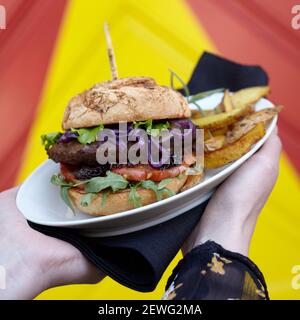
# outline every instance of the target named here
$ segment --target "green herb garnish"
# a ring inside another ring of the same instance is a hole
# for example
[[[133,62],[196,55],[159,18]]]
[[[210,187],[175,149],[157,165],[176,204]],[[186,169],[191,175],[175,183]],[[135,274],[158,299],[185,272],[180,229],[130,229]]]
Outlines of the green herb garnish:
[[[73,213],[75,212],[74,209],[72,202],[69,196],[68,190],[75,185],[71,182],[67,182],[62,175],[58,174],[54,174],[51,178],[51,183],[60,187],[60,194],[62,199],[65,203],[72,211]]]
[[[141,202],[142,198],[137,192],[137,188],[139,184],[132,184],[131,186],[130,184],[129,200],[135,207],[136,208],[141,206],[142,205]]]
[[[188,86],[182,78],[172,70],[168,70],[170,71],[170,85],[173,90],[176,90],[174,84],[174,78],[176,78],[181,84],[188,102],[189,103],[193,103],[198,109],[203,116],[205,115],[201,107],[198,103],[197,100],[204,98],[211,95],[215,93],[224,91],[224,88],[220,88],[218,89],[201,92],[192,96],[191,97],[190,92]]]
[[[168,179],[170,178],[160,181],[158,184],[151,180],[145,180],[140,182],[141,187],[146,188],[144,189],[149,189],[155,192],[157,200],[162,200],[164,194],[166,193],[171,196],[172,195],[174,195],[174,192],[167,188],[166,189],[166,185],[170,183],[172,179]]]
[[[58,174],[51,176],[51,182],[55,185],[60,186],[61,190],[60,191],[61,197],[68,207],[74,212],[74,208],[68,192],[69,188],[75,187],[81,184],[85,184],[85,191],[87,193],[83,195],[80,202],[81,206],[85,207],[89,205],[96,194],[102,192],[101,208],[105,206],[108,194],[111,192],[116,192],[130,187],[129,197],[129,201],[133,203],[135,207],[141,207],[141,197],[136,190],[140,187],[154,191],[155,194],[158,201],[162,199],[164,194],[171,196],[175,193],[166,187],[172,180],[168,178],[157,183],[151,180],[144,180],[136,183],[132,183],[128,181],[122,176],[107,170],[105,177],[95,177],[78,183],[74,183],[65,181],[62,175]]]
[[[159,191],[160,190],[161,190],[165,188],[172,180],[171,178],[167,178],[159,182],[158,187],[157,185]]]
[[[112,172],[111,171],[107,171],[106,173],[106,177],[95,177],[90,179],[86,181],[85,188],[85,192],[90,193],[97,193],[105,189],[110,188],[111,188],[113,192],[115,192],[119,190],[126,189],[129,183],[124,177],[120,175]]]
[[[185,97],[188,98],[190,97],[190,92],[188,87],[184,80],[176,73],[170,69],[169,68],[170,74],[170,84],[172,89],[175,90],[174,79],[175,78],[180,82],[185,93]]]
[[[60,174],[54,174],[51,178],[51,183],[58,186],[67,187],[71,187],[75,185],[71,182],[69,182],[65,181],[64,177]]]
[[[85,194],[81,197],[80,204],[81,206],[85,207],[89,205],[94,197],[95,197],[95,194],[91,193],[87,193]]]
[[[75,211],[71,200],[69,196],[68,190],[71,188],[66,186],[61,186],[60,193],[62,199],[65,203],[72,211],[74,214],[75,212]]]
[[[193,103],[197,100],[202,99],[215,93],[222,92],[226,89],[223,88],[220,88],[216,89],[203,92],[198,93],[194,95],[190,96],[189,102]]]
[[[102,207],[104,207],[106,204],[108,194],[109,196],[110,191],[104,191],[103,193],[102,191],[101,206]]]
[[[53,132],[55,133],[50,133],[41,135],[41,140],[42,144],[45,148],[47,150],[51,148],[58,140],[61,136],[62,134],[58,132]]]

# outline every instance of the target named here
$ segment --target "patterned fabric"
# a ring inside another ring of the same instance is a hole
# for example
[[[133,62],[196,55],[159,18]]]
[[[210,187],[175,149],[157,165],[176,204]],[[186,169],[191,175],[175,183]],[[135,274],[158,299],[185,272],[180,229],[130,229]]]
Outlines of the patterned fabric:
[[[262,300],[268,300],[269,298],[265,281],[263,275],[255,264],[249,259],[243,255],[226,250],[218,244],[212,241],[207,241],[190,251],[177,265],[169,279],[166,287],[167,289],[163,298],[165,300]]]

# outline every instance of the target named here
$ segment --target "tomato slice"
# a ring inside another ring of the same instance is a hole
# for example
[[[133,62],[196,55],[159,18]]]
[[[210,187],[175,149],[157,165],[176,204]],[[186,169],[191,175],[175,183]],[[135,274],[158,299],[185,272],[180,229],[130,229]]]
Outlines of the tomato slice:
[[[168,178],[172,178],[178,176],[186,170],[188,166],[186,165],[175,166],[170,168],[159,170],[152,167],[148,165],[137,165],[132,167],[126,167],[112,168],[111,171],[118,174],[122,175],[125,179],[129,181],[133,181],[137,182],[145,180],[160,181]],[[66,181],[76,183],[81,182],[77,179],[76,179],[73,173],[72,166],[60,163],[60,167],[61,173]],[[83,188],[83,185],[79,185],[78,188]]]
[[[60,169],[61,173],[67,182],[77,183],[81,182],[80,180],[76,179],[72,171],[72,166],[60,163]],[[75,187],[82,190],[84,189],[84,184],[81,184],[77,186]]]
[[[77,180],[75,178],[74,174],[72,172],[72,168],[67,165],[61,163],[60,165],[60,169],[61,173],[67,182],[71,182],[75,183]]]
[[[167,178],[171,178],[175,177],[184,172],[187,168],[187,167],[182,165],[180,166],[176,166],[166,169],[161,170],[152,168],[151,166],[145,165],[138,165],[133,167],[128,167],[114,168],[113,167],[112,172],[122,175],[123,177],[129,181],[140,181],[145,180],[160,181]]]

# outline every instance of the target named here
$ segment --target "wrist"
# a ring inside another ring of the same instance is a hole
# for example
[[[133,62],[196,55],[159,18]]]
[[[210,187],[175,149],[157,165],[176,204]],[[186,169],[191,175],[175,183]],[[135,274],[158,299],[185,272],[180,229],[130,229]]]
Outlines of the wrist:
[[[224,212],[222,215],[214,216],[215,211],[210,211],[205,213],[200,222],[186,242],[183,248],[183,253],[185,254],[197,246],[204,243],[209,240],[216,242],[229,251],[237,252],[246,256],[248,256],[249,246],[255,223],[252,219],[246,219],[244,215],[240,215],[239,212]]]
[[[225,249],[229,251],[239,253],[245,256],[248,256],[249,246],[249,242],[248,240],[241,231],[237,231],[233,232],[229,232],[231,233],[226,235],[224,234],[204,234],[198,235],[200,236],[196,238],[192,248],[194,248],[210,240],[220,245]]]
[[[56,250],[54,254],[48,254],[47,257],[43,257],[40,265],[42,272],[45,276],[46,289],[62,285],[78,284],[83,283],[89,283],[91,284],[96,283],[103,279],[105,275],[84,257],[82,253],[75,247],[68,243],[64,243],[65,248],[61,252]]]
[[[0,300],[25,300],[32,299],[47,288],[48,284],[48,279],[42,274],[38,264],[26,263],[32,260],[31,259],[25,260],[23,256],[15,257],[11,260],[8,260],[6,264],[2,266],[4,271],[4,288],[0,290]]]

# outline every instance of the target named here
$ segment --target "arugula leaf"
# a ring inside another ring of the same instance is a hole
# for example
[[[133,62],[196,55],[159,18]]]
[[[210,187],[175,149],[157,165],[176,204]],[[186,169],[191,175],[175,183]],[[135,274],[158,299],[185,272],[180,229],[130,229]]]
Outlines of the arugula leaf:
[[[71,199],[70,199],[68,191],[70,187],[65,186],[61,186],[60,193],[62,199],[65,203],[72,211],[74,214],[75,212]]]
[[[171,190],[165,187],[168,184],[173,180],[169,178],[168,178],[161,181],[158,184],[151,180],[147,180],[141,181],[141,187],[142,187],[146,189],[150,189],[155,192],[157,200],[162,200],[164,194],[166,193],[170,196],[174,195],[175,193]]]
[[[157,185],[154,181],[150,180],[143,180],[142,182],[141,180],[141,184],[140,182],[142,188],[149,189],[155,192],[156,196],[157,199],[160,200],[160,197],[159,192],[157,186]]]
[[[160,189],[160,193],[162,197],[164,193],[165,194],[166,193],[170,198],[170,196],[174,196],[175,194],[176,193],[171,190],[167,188],[163,188],[161,191]]]
[[[71,200],[69,196],[68,190],[72,187],[74,186],[74,184],[70,182],[65,181],[62,175],[58,174],[54,174],[51,178],[51,183],[55,185],[60,186],[60,195],[62,199],[65,203],[72,211],[74,213],[75,213],[73,205]]]
[[[80,205],[84,207],[88,206],[91,202],[93,198],[94,196],[95,198],[95,194],[91,193],[88,193],[84,194],[81,198]]]
[[[137,188],[140,187],[152,190],[155,194],[158,201],[162,200],[164,193],[171,197],[176,193],[165,187],[173,180],[169,178],[163,180],[157,183],[151,180],[144,180],[137,183],[130,183],[122,176],[107,170],[106,177],[94,177],[81,183],[85,183],[85,192],[87,193],[82,196],[80,202],[81,206],[85,207],[89,205],[95,195],[103,190],[105,190],[102,194],[101,207],[105,206],[108,194],[111,192],[110,189],[114,192],[128,188],[130,188],[129,197],[129,201],[133,203],[135,207],[140,207],[142,197],[137,192]],[[54,174],[51,178],[51,183],[52,183],[61,187],[60,193],[63,200],[70,209],[74,212],[74,208],[68,192],[69,189],[78,185],[65,181],[61,174]]]
[[[63,176],[60,174],[54,174],[53,176],[52,174],[51,180],[50,180],[52,184],[65,187],[72,187],[73,185],[73,183],[65,181]]]
[[[96,141],[98,133],[104,129],[104,125],[102,124],[99,125],[99,126],[91,128],[84,128],[76,129],[72,128],[71,131],[78,134],[78,141],[83,144],[89,144]]]
[[[45,148],[47,150],[51,148],[58,140],[61,136],[62,134],[58,132],[53,132],[55,133],[50,133],[41,135],[41,140],[42,144]]]
[[[135,207],[136,208],[141,206],[142,205],[141,202],[142,197],[137,193],[137,188],[139,184],[135,184],[137,185],[130,185],[129,201],[133,203]]]
[[[107,198],[107,197],[110,192],[108,191],[106,191],[102,193],[101,204],[102,209],[106,204]]]
[[[161,180],[158,185],[157,188],[158,186],[158,190],[164,189],[166,185],[167,185],[173,180],[170,178],[166,178],[168,179]]]
[[[128,185],[129,184],[127,180],[120,175],[112,172],[111,171],[107,171],[107,176],[105,177],[96,177],[91,179],[86,182],[85,187],[85,191],[88,193],[97,193],[107,188],[111,188],[114,192],[119,190],[126,189]]]

